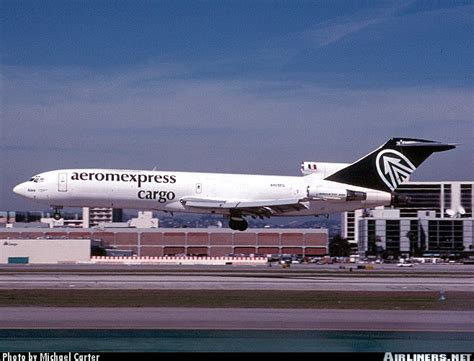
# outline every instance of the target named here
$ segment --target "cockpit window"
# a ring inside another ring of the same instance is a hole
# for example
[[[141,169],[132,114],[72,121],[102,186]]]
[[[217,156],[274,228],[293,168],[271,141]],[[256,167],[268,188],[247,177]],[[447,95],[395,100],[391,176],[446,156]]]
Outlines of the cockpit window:
[[[44,181],[44,178],[39,176],[35,176],[30,179],[28,180],[36,183],[40,183]]]

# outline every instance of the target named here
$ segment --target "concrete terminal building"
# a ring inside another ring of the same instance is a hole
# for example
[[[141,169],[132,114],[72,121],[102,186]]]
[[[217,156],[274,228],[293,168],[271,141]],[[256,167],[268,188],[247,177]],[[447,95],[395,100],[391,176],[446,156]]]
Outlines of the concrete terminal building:
[[[91,244],[90,240],[72,239],[11,239],[0,239],[0,264],[49,264],[68,263],[89,262],[91,255]]]
[[[86,242],[90,240],[100,241],[104,247],[132,251],[134,255],[141,257],[147,256],[156,257],[168,255],[193,255],[217,257],[233,254],[241,254],[245,255],[256,254],[295,254],[305,256],[327,255],[328,251],[328,234],[327,229],[249,229],[245,232],[238,232],[227,229],[182,228],[130,229],[109,229],[105,230],[89,229],[47,229],[43,228],[31,229],[7,228],[0,231],[0,252],[5,252],[11,249],[7,241],[24,239],[29,240],[82,239]]]
[[[345,212],[342,216],[342,236],[357,244],[360,256],[388,253],[396,255],[421,255],[426,254],[449,255],[474,252],[473,230],[474,226],[473,212],[474,198],[473,187],[474,181],[464,182],[409,182],[397,188],[397,193],[408,197],[409,202],[397,208],[389,207],[379,207],[374,210],[359,210],[352,212]]]

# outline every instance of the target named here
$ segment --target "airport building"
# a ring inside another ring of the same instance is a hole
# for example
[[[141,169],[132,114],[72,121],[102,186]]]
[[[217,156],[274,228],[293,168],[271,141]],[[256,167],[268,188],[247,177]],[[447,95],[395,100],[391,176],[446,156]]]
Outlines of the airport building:
[[[83,228],[95,227],[99,226],[101,223],[122,222],[123,214],[122,209],[106,208],[95,208],[83,207]]]
[[[91,255],[91,244],[90,240],[71,239],[21,239],[11,238],[0,240],[0,264],[49,264],[72,263],[89,262]]]
[[[184,255],[219,257],[230,255],[294,254],[304,256],[322,256],[328,254],[328,234],[327,229],[249,229],[245,232],[233,231],[229,229],[219,229],[187,228],[177,229],[173,228],[125,229],[109,229],[105,230],[89,229],[55,229],[39,228],[35,229],[5,228],[0,231],[0,253],[10,252],[13,248],[10,243],[19,240],[30,240],[34,243],[50,240],[82,240],[90,247],[91,240],[105,249],[113,250],[140,257],[154,257]],[[15,253],[14,257],[34,257],[28,254],[23,255]],[[52,254],[58,251],[54,248],[47,247]]]
[[[378,207],[374,209],[360,210],[342,213],[342,236],[352,242],[357,243],[360,256],[375,255],[379,256],[384,254],[417,256],[426,255],[451,255],[474,252],[473,230],[474,226],[473,210],[474,198],[473,188],[474,182],[409,182],[397,188],[397,193],[407,197],[408,203],[399,207]]]

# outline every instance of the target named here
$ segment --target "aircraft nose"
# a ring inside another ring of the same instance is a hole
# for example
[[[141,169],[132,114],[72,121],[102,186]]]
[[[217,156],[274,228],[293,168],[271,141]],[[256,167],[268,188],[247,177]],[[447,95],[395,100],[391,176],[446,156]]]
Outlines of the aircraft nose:
[[[20,183],[13,188],[13,192],[21,196],[25,196],[26,194],[26,188],[24,183]]]

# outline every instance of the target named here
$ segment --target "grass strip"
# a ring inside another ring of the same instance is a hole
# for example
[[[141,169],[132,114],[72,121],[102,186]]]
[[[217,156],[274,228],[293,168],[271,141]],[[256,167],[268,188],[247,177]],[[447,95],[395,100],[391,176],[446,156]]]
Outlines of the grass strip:
[[[448,292],[444,294],[445,300],[440,300],[439,292],[419,291],[412,292],[324,291],[285,291],[263,290],[115,290],[65,289],[51,290],[37,289],[13,290],[0,290],[0,307],[25,306],[66,307],[182,307],[219,308],[287,308],[314,309],[390,309],[413,310],[474,310],[474,298],[471,292]]]

